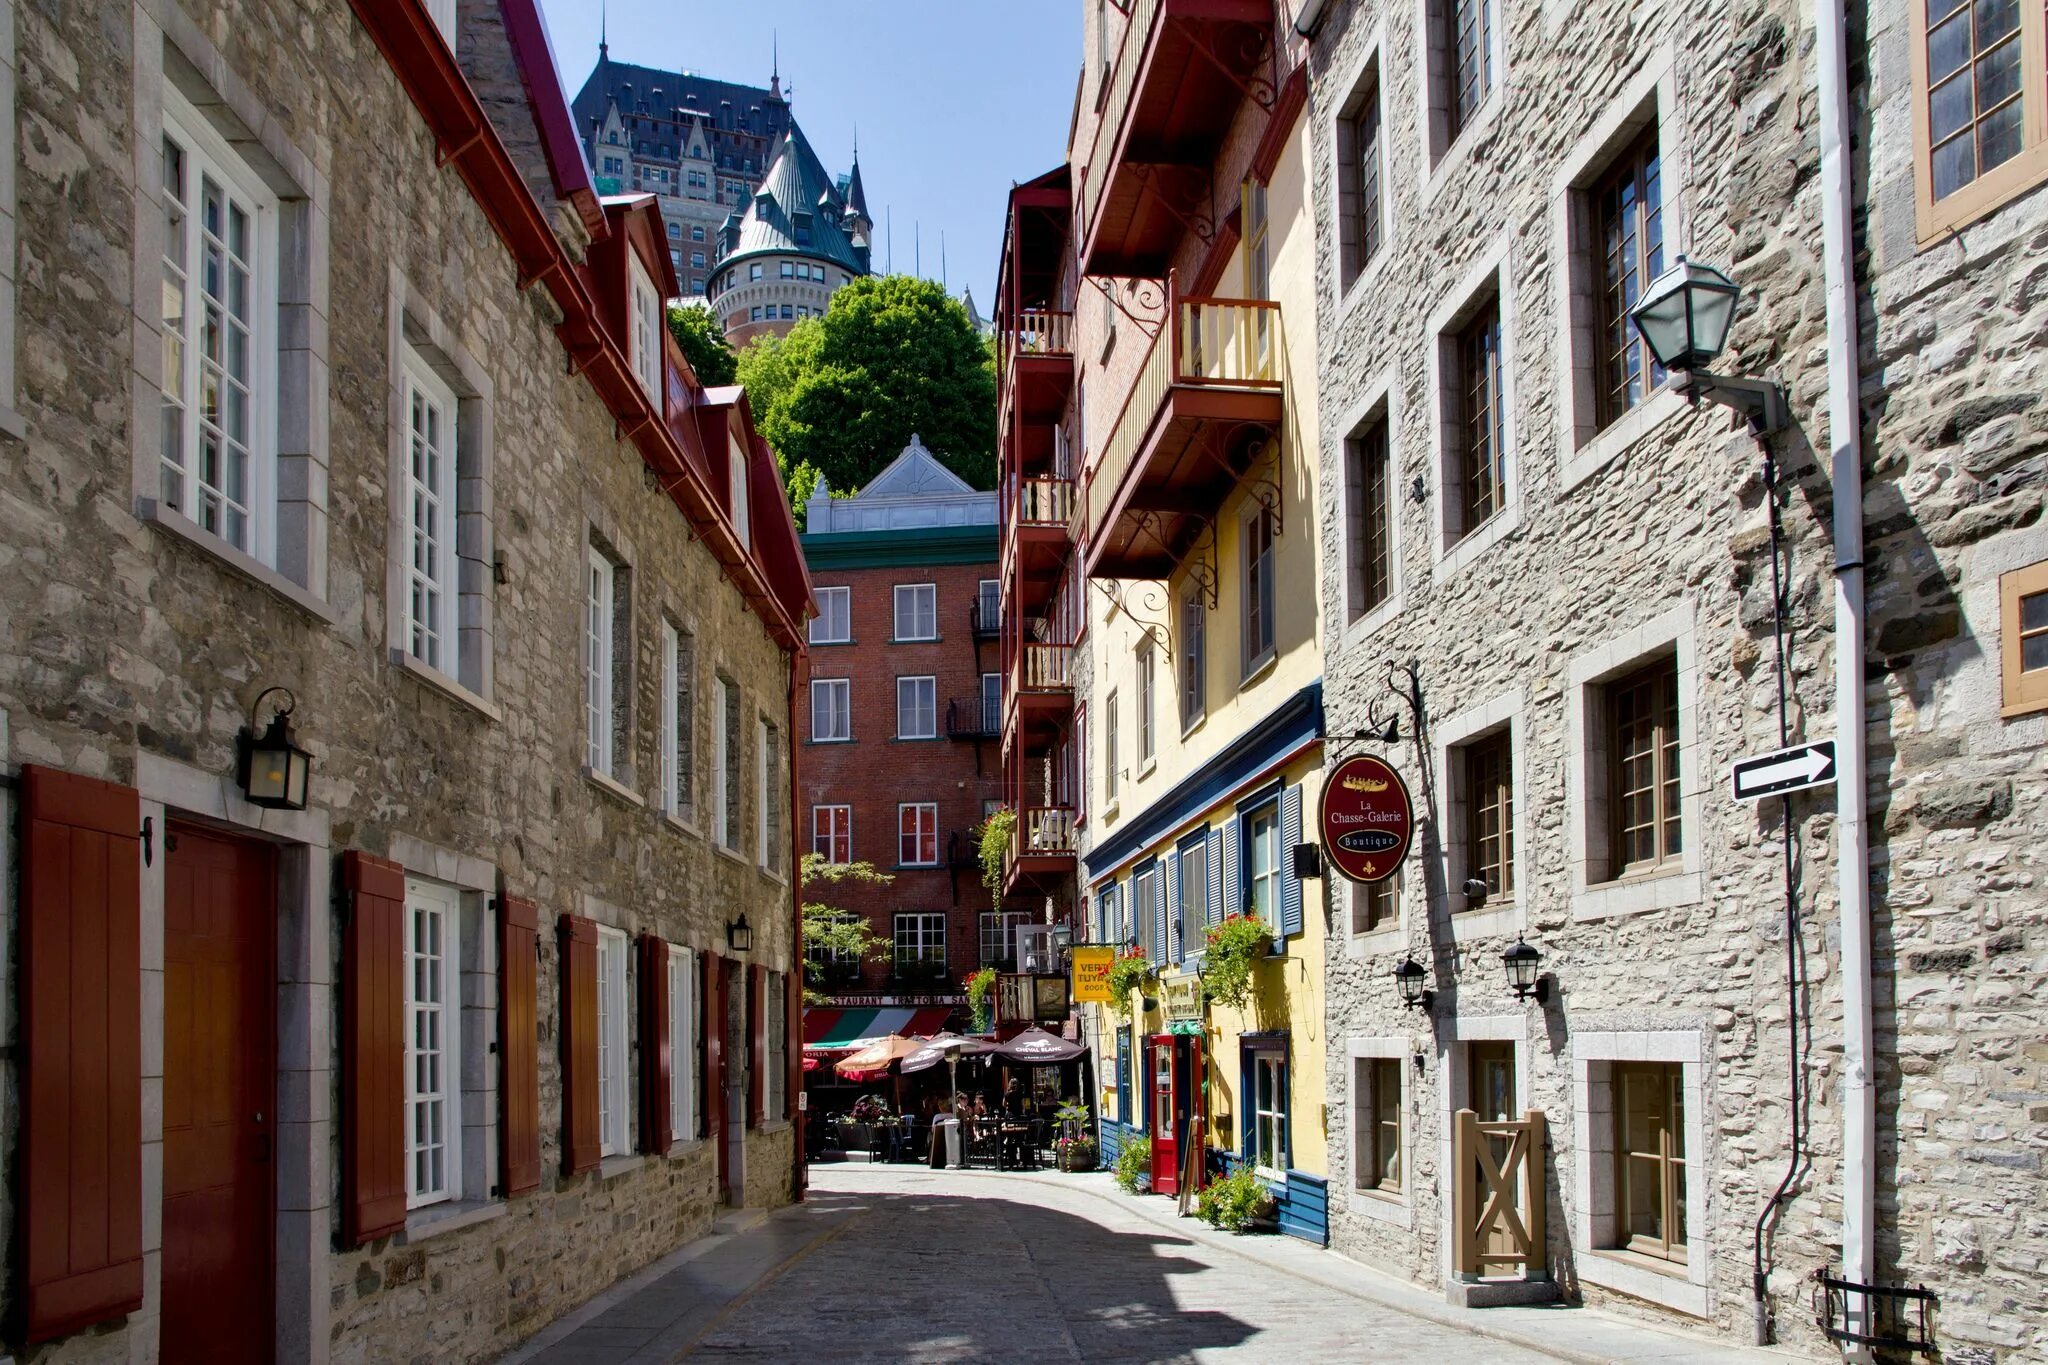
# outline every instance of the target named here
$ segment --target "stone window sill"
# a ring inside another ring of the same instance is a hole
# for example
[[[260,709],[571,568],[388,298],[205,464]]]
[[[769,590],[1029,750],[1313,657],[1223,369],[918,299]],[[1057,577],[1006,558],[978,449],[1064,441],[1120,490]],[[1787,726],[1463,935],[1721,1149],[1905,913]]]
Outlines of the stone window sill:
[[[644,807],[646,803],[644,798],[614,778],[597,770],[586,767],[583,772],[589,783],[606,794],[636,807]]]
[[[1585,922],[1700,904],[1704,897],[1702,875],[1696,871],[1677,871],[1634,877],[1577,889],[1571,894],[1570,917],[1575,922]]]
[[[665,823],[674,830],[698,838],[702,838],[702,832],[697,825],[672,811],[663,811],[662,816]]]
[[[1520,527],[1521,505],[1518,498],[1487,521],[1444,549],[1434,566],[1434,579],[1440,584],[1454,577],[1472,562]]]
[[[1617,1249],[1595,1249],[1580,1254],[1576,1267],[1582,1280],[1699,1318],[1708,1317],[1708,1296],[1706,1286],[1690,1282],[1685,1267],[1673,1262],[1663,1262]]]
[[[714,843],[714,849],[716,853],[742,866],[751,867],[752,863],[745,855],[738,850],[721,843]]]
[[[493,722],[503,722],[502,711],[490,701],[439,670],[400,649],[392,649],[391,662],[402,671],[474,710]]]
[[[1352,1190],[1348,1205],[1352,1212],[1373,1220],[1407,1228],[1413,1227],[1413,1212],[1405,1193],[1388,1193],[1377,1190]]]
[[[472,1200],[447,1202],[423,1206],[408,1213],[404,1233],[404,1245],[413,1245],[502,1217],[508,1212],[508,1205],[500,1200]]]
[[[596,1173],[600,1179],[607,1180],[626,1174],[644,1165],[648,1159],[644,1154],[634,1153],[622,1153],[602,1158]]]
[[[172,509],[164,508],[153,500],[144,500],[138,512],[145,522],[204,551],[228,567],[324,625],[333,626],[337,618],[331,605],[305,588]]]
[[[1449,917],[1453,942],[1463,943],[1478,939],[1504,936],[1509,933],[1521,931],[1524,927],[1522,909],[1514,899],[1509,899],[1498,902],[1490,902],[1488,908],[1477,910],[1458,910]]]
[[[1347,935],[1347,956],[1354,958],[1370,957],[1380,952],[1396,951],[1403,943],[1401,915],[1395,913],[1386,923],[1369,930],[1353,932]]]
[[[1348,649],[1361,645],[1375,633],[1399,616],[1405,605],[1405,595],[1398,590],[1390,593],[1388,598],[1359,616],[1345,627],[1343,634],[1344,647]]]
[[[1569,493],[1643,438],[1686,407],[1685,399],[1676,391],[1667,387],[1652,395],[1582,444],[1574,445],[1574,435],[1568,431],[1561,441],[1559,454],[1560,492]]]
[[[28,432],[26,420],[18,411],[8,406],[0,405],[0,434],[17,441],[26,441]]]

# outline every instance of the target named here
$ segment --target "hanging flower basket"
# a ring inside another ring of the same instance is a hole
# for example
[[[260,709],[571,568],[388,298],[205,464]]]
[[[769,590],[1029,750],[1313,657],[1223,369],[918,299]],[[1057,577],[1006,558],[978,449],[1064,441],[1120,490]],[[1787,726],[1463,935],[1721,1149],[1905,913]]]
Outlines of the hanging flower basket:
[[[1267,956],[1271,937],[1269,925],[1254,912],[1227,917],[1208,930],[1203,957],[1203,991],[1209,1002],[1229,1008],[1240,1009],[1249,1001],[1253,986],[1252,965]]]

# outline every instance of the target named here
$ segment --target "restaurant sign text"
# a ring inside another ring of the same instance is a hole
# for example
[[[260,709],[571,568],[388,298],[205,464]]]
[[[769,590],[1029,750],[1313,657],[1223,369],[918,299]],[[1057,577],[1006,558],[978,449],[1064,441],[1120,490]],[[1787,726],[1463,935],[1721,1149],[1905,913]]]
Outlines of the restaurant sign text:
[[[1110,984],[1110,974],[1114,959],[1115,949],[1109,946],[1078,946],[1071,949],[1072,996],[1076,1003],[1112,1004],[1113,1000]]]

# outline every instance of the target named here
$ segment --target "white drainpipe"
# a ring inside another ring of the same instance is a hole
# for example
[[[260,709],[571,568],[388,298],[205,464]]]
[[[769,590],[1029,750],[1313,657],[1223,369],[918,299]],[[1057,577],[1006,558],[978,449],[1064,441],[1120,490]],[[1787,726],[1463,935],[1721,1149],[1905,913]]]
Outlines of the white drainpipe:
[[[1857,311],[1851,230],[1852,178],[1844,0],[1821,0],[1816,9],[1822,230],[1828,350],[1828,402],[1835,552],[1835,637],[1837,781],[1837,859],[1844,1042],[1841,1276],[1867,1284],[1876,1277],[1873,1238],[1875,1113],[1866,756],[1863,530]],[[1866,1330],[1866,1304],[1860,1295],[1847,1304],[1850,1330]],[[1847,1347],[1844,1356],[1867,1358],[1864,1348]]]

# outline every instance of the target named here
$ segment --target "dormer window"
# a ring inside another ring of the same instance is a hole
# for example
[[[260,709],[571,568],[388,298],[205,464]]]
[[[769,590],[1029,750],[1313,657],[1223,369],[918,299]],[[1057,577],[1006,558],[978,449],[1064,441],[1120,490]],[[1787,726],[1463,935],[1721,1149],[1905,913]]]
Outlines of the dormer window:
[[[659,409],[662,389],[661,296],[636,254],[630,258],[629,338],[630,363],[633,373],[651,402]]]
[[[743,548],[750,547],[747,451],[735,437],[730,444],[729,475],[729,506],[736,536]]]

